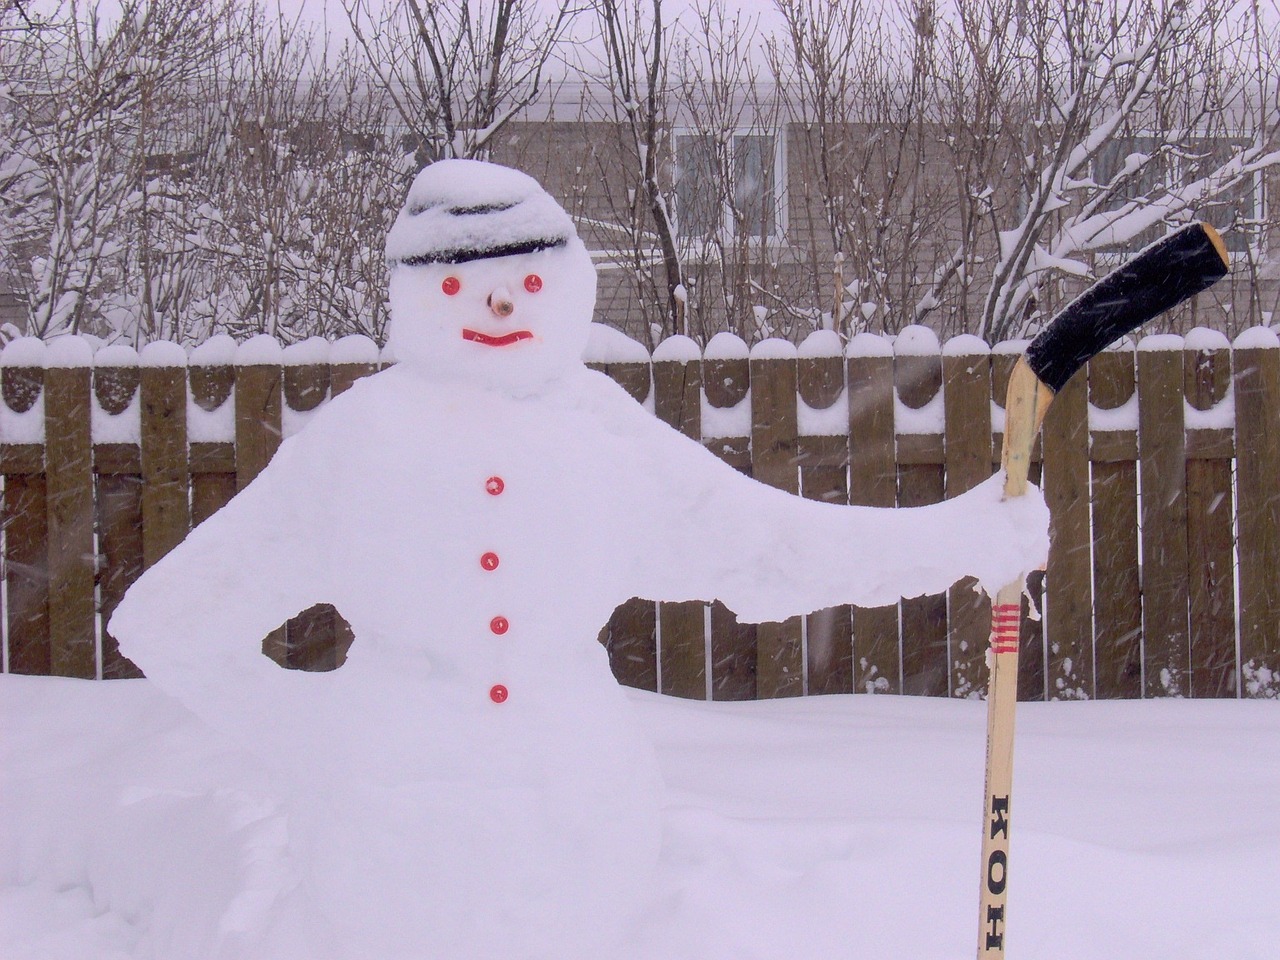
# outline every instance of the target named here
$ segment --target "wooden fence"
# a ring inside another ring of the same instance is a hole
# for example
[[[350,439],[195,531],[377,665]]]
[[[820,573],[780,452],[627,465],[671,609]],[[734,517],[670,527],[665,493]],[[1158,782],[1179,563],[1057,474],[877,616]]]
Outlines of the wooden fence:
[[[1280,696],[1280,347],[1274,332],[1255,328],[1230,345],[1221,336],[1155,337],[1099,356],[1059,394],[1046,421],[1036,462],[1052,512],[1052,546],[1046,571],[1030,576],[1027,593],[1044,615],[1024,617],[1020,693],[1023,698]],[[140,675],[101,626],[130,583],[258,474],[277,448],[319,405],[380,367],[370,341],[306,342],[282,351],[273,340],[212,341],[188,355],[170,343],[92,353],[87,343],[70,338],[50,345],[15,340],[0,356],[0,477],[3,481],[1,625],[6,672],[112,678]],[[769,340],[753,349],[723,334],[701,351],[684,337],[665,342],[651,358],[633,342],[597,337],[592,362],[661,418],[746,474],[804,497],[885,507],[923,504],[958,494],[989,476],[998,464],[1004,388],[1020,345],[989,348],[968,336],[941,347],[923,328],[909,328],[894,341],[863,336],[843,348],[832,334],[817,334],[799,348]],[[875,609],[841,607],[778,624],[742,625],[720,604],[630,602],[617,610],[600,634],[624,683],[686,697],[733,700],[850,691],[974,697],[984,691],[988,600],[960,583],[948,593]],[[264,641],[264,652],[286,666],[314,670],[338,667],[352,638],[331,606],[299,616]]]

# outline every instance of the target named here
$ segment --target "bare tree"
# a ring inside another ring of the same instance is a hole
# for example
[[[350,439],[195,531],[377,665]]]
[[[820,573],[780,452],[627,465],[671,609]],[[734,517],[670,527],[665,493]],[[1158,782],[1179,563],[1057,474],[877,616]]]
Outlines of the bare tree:
[[[1166,5],[1144,0],[1082,5],[1060,0],[1031,0],[1014,8],[983,0],[962,0],[957,30],[964,42],[953,47],[968,57],[972,69],[955,71],[973,77],[992,109],[995,156],[1012,169],[1021,191],[1016,204],[987,205],[987,248],[992,257],[989,287],[974,329],[991,341],[1032,331],[1062,279],[1092,275],[1091,255],[1130,248],[1153,229],[1187,220],[1231,195],[1243,182],[1280,162],[1280,154],[1268,149],[1276,134],[1276,116],[1257,111],[1253,134],[1232,144],[1224,129],[1250,99],[1240,68],[1248,22],[1235,20],[1214,0]],[[999,183],[970,180],[964,185],[968,195],[991,197]],[[977,244],[969,262],[985,252]]]
[[[356,38],[379,88],[390,97],[418,166],[445,157],[485,157],[495,135],[541,97],[559,53],[559,44],[577,11],[571,0],[559,0],[545,17],[535,0],[352,0],[342,0]]]
[[[147,108],[211,68],[226,10],[201,0],[177,0],[163,9],[137,0],[125,1],[118,14],[108,18],[97,7],[69,0],[34,29],[5,44],[4,72],[10,118],[0,135],[0,202],[11,239],[0,256],[0,267],[29,306],[28,332],[41,336],[77,331],[94,332],[99,319],[137,306],[118,255],[122,226],[136,215],[141,199],[138,145],[145,131]],[[5,23],[29,19],[23,7],[7,9]]]
[[[639,304],[650,307],[644,333],[651,343],[667,335],[686,332],[684,312],[686,294],[683,269],[673,217],[673,196],[669,180],[661,175],[662,158],[668,153],[670,94],[668,88],[668,50],[672,42],[673,27],[665,21],[662,0],[592,0],[603,51],[602,62],[587,68],[589,79],[605,91],[603,106],[589,99],[587,116],[595,120],[599,112],[611,124],[617,138],[617,152],[596,152],[601,182],[608,185],[617,179],[617,166],[623,167],[621,193],[612,195],[612,206],[626,236],[627,246],[618,250],[636,290]]]

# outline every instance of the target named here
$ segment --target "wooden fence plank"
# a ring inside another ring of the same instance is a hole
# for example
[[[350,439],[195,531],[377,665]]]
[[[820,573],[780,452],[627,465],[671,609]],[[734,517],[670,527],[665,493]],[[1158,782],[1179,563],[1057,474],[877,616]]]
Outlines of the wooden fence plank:
[[[656,634],[656,605],[651,601],[641,598],[633,598],[617,608],[601,630],[600,639],[607,649],[613,674],[619,683],[639,689],[658,691],[658,668]],[[651,368],[648,363],[618,362],[606,364],[590,363],[590,367],[611,377],[639,403],[645,403],[651,391]]]
[[[987,345],[976,338],[958,339],[949,343],[942,360],[945,425],[945,495],[949,498],[962,494],[991,477],[991,360]],[[951,695],[958,697],[982,697],[987,687],[986,655],[991,623],[991,599],[978,589],[976,580],[967,577],[948,591],[948,635]]]
[[[308,608],[286,622],[286,664],[289,668],[312,672],[332,671],[342,665],[353,638],[350,626],[332,604],[322,603]],[[289,350],[302,350],[308,358],[328,355],[327,343],[318,351],[310,340],[284,350],[285,364],[282,373],[282,421],[287,412],[305,414],[314,411],[330,397],[332,379],[330,365],[326,362],[292,362]]]
[[[656,606],[653,602],[639,598],[633,598],[617,608],[602,631],[601,639],[607,649],[613,674],[621,684],[643,690],[658,691],[658,672],[656,639]]]
[[[1189,691],[1190,662],[1187,620],[1188,612],[1186,464],[1183,412],[1184,381],[1181,339],[1146,337],[1137,354],[1138,373],[1143,619],[1144,696],[1185,696]]]
[[[1045,627],[1048,643],[1046,670],[1049,696],[1054,699],[1088,699],[1094,695],[1088,441],[1086,372],[1080,371],[1060,390],[1047,414],[1042,432],[1044,492],[1051,515],[1051,542],[1045,577]]]
[[[902,654],[903,694],[925,696],[948,696],[950,681],[947,629],[947,593],[901,600],[900,606]],[[894,376],[898,399],[905,409],[919,411],[937,398],[942,388],[942,366],[936,335],[924,328],[906,328],[895,342]],[[898,507],[911,507],[940,502],[945,495],[945,472],[942,462],[902,464],[900,459],[898,470]],[[900,446],[906,439],[914,439],[917,431],[906,431],[900,423],[897,428]],[[920,340],[907,350],[903,346],[910,340]]]
[[[1235,397],[1239,544],[1240,642],[1241,693],[1247,697],[1280,698],[1280,453],[1280,345],[1263,330],[1251,330],[1236,340],[1233,360]]]
[[[752,466],[755,479],[794,494],[799,493],[798,478],[797,368],[792,347],[790,357],[774,356],[774,344],[766,340],[769,347],[762,351],[759,344],[750,359],[752,411]],[[780,623],[762,623],[757,626],[757,693],[762,698],[803,695],[804,661],[801,618],[797,616]]]
[[[49,629],[48,522],[46,483],[44,474],[21,474],[7,473],[3,493],[5,546],[4,567],[7,597],[6,609],[10,673],[48,676],[52,667]]]
[[[894,392],[892,351],[885,340],[865,334],[851,340],[847,362],[850,451],[850,503],[878,507],[895,507],[897,495],[897,474],[894,439]],[[854,639],[854,692],[898,693],[902,690],[898,609],[895,604],[876,607],[852,607],[852,623]]]
[[[757,697],[756,660],[757,629],[755,624],[740,622],[729,608],[717,601],[712,603],[710,636],[711,694],[713,700],[753,700]],[[716,411],[734,409],[747,399],[750,382],[750,365],[746,344],[726,333],[721,338],[719,350],[709,350],[703,362],[702,384],[708,407]],[[704,445],[718,457],[747,476],[751,476],[751,442],[748,424],[743,436],[707,438],[704,434]]]
[[[1236,697],[1236,646],[1232,465],[1232,454],[1222,457],[1186,459],[1187,534],[1191,655],[1190,695],[1197,698]],[[1184,391],[1190,410],[1188,427],[1192,427],[1200,411],[1211,424],[1217,425],[1216,406],[1227,398],[1231,377],[1229,343],[1222,335],[1194,348],[1189,336],[1184,361]]]
[[[85,362],[84,366],[51,366],[45,370],[45,444],[48,521],[50,668],[52,675],[93,679],[97,674],[96,609],[94,591],[96,571],[95,528],[92,461],[89,347],[84,343]]]
[[[26,442],[34,438],[7,435],[0,439],[0,467],[5,485],[0,493],[0,532],[4,533],[3,575],[5,579],[5,605],[0,611],[7,634],[8,670],[17,674],[48,675],[50,668],[48,602],[47,503],[42,443]],[[0,366],[0,400],[7,418],[17,414],[43,421],[42,397],[44,386],[43,361],[18,364],[10,352]]]
[[[141,458],[143,485],[142,501],[144,558],[147,567],[154,565],[187,536],[190,526],[187,415],[187,370],[179,365],[146,365],[141,371]]]
[[[1095,690],[1097,698],[1133,698],[1142,696],[1142,602],[1139,566],[1136,425],[1121,421],[1120,413],[1134,396],[1136,387],[1134,349],[1131,343],[1123,348],[1105,351],[1090,362],[1087,377],[1090,403],[1099,411],[1099,423],[1123,428],[1132,441],[1132,453],[1125,459],[1098,459],[1107,439],[1117,436],[1119,429],[1091,433],[1093,528],[1093,561],[1095,592]]]
[[[193,440],[190,445],[191,525],[197,526],[228,502],[236,491],[236,458],[234,444]],[[188,371],[190,404],[207,414],[220,411],[224,404],[231,403],[234,410],[235,367],[229,364],[203,364],[198,362],[197,352],[193,353]]]
[[[127,590],[143,571],[144,536],[143,497],[145,488],[142,477],[136,474],[100,473],[96,478],[96,500],[98,524],[98,543],[101,567],[99,577],[100,613],[105,626]],[[118,643],[104,626],[102,636],[102,678],[107,679],[128,679],[142,677],[142,671],[119,651]]]
[[[706,699],[706,668],[705,603],[698,601],[676,603],[663,602],[658,605],[662,693],[693,699]],[[664,353],[655,353],[653,376],[655,412],[659,419],[691,439],[701,442],[701,369],[696,344],[681,338],[688,346],[695,359],[662,359]],[[676,348],[676,337],[663,342],[668,352]]]
[[[834,412],[840,433],[801,436],[798,441],[801,496],[821,502],[848,504],[848,468],[847,403],[845,397],[845,361],[838,336],[829,335],[827,345],[820,339],[825,331],[815,335],[817,348],[804,351],[798,361],[797,390],[809,416],[827,421]],[[805,619],[807,694],[839,694],[852,692],[854,672],[851,608],[845,604],[810,613]]]
[[[235,371],[236,488],[242,491],[265,467],[278,448],[282,435],[282,369],[279,359],[279,348],[261,353],[255,348],[249,352],[250,363],[242,361],[247,346],[254,343],[252,339],[238,349]],[[286,625],[282,624],[263,639],[263,654],[282,666],[288,666],[288,642]]]
[[[101,626],[101,674],[104,679],[129,679],[142,677],[142,673],[134,663],[120,653],[118,643],[106,627],[110,617],[127,590],[142,572],[145,525],[143,503],[146,487],[141,471],[140,447],[113,443],[94,445],[98,545],[98,601]],[[110,366],[98,365],[93,369],[93,391],[98,405],[104,413],[113,417],[125,416],[139,391],[141,376],[134,354],[130,363]],[[185,382],[181,401],[185,407]]]

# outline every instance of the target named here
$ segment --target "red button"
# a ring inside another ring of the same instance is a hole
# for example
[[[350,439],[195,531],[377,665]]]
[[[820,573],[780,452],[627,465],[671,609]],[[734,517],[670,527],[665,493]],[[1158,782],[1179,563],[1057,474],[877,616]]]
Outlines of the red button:
[[[492,619],[490,623],[490,628],[493,633],[497,635],[503,635],[509,630],[509,623],[507,619],[501,616],[497,616]]]
[[[504,702],[508,699],[509,693],[505,686],[499,684],[492,687],[489,694],[492,701],[499,704]]]
[[[491,552],[487,552],[481,556],[480,562],[483,569],[487,571],[494,571],[499,565],[499,558],[496,553]]]
[[[493,476],[486,481],[485,488],[489,494],[495,496],[499,495],[504,491],[505,485],[501,477]]]

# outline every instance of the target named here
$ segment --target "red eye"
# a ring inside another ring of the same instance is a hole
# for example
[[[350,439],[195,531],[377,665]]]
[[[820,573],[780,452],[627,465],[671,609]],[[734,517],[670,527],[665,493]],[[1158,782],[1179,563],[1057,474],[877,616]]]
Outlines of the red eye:
[[[542,279],[536,274],[530,274],[525,278],[524,283],[525,289],[531,293],[536,293],[541,290],[543,283]]]
[[[460,282],[456,277],[450,276],[443,280],[442,285],[442,291],[449,296],[454,296],[460,291]]]

